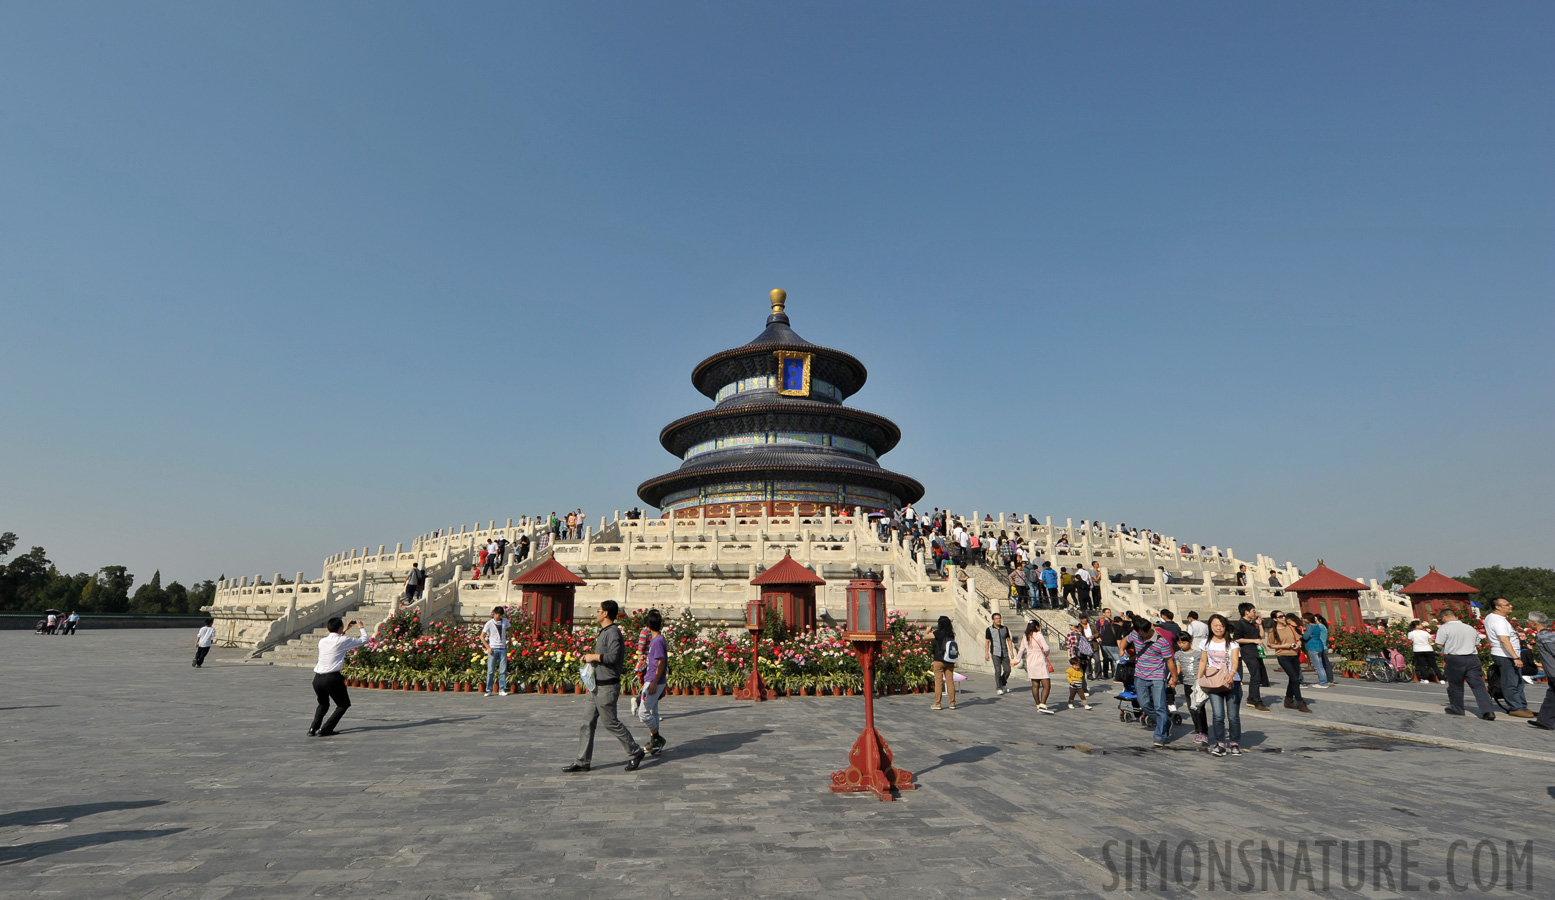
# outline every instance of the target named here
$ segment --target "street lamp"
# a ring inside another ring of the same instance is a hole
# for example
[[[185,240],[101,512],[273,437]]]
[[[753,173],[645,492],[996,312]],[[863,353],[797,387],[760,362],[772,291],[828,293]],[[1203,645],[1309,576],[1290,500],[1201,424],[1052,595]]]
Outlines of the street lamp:
[[[877,578],[867,576],[849,581],[847,588],[847,637],[852,642],[863,671],[865,708],[865,727],[850,751],[848,768],[832,773],[830,787],[833,792],[873,791],[881,801],[895,800],[891,792],[915,789],[911,773],[894,766],[891,750],[874,726],[873,709],[874,684],[873,667],[875,656],[888,631],[886,619],[885,589]]]
[[[767,699],[768,691],[761,679],[759,671],[759,646],[760,636],[765,627],[766,604],[762,598],[755,598],[748,603],[746,626],[751,638],[752,648],[752,656],[750,674],[745,686],[736,690],[735,699],[761,701]]]

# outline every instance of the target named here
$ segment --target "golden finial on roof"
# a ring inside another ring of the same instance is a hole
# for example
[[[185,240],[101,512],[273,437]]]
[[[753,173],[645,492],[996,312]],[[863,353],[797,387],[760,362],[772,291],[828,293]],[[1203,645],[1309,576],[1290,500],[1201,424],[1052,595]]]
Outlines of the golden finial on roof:
[[[785,310],[786,295],[786,291],[782,289],[773,289],[770,293],[773,314],[783,314]]]
[[[1429,568],[1431,572],[1435,572],[1436,571],[1436,567],[1434,565],[1430,565]]]
[[[1324,559],[1319,557],[1317,561],[1319,566],[1323,566],[1324,564]]]

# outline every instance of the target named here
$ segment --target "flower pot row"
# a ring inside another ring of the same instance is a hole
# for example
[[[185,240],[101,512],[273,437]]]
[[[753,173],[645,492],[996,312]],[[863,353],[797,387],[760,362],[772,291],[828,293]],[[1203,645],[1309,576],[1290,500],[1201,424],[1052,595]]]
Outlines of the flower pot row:
[[[424,682],[347,678],[347,686],[358,688],[442,692],[477,692],[483,690],[483,685],[460,682],[449,684],[428,684]],[[786,689],[776,688],[771,691],[774,696],[854,696],[861,692],[851,687],[824,686]],[[511,688],[514,693],[575,694],[586,693],[581,684],[567,685],[550,685],[518,684]],[[697,686],[670,688],[668,693],[673,696],[725,696],[734,693],[729,687]],[[879,685],[877,695],[928,693],[932,689],[925,685]],[[1346,677],[1355,677],[1353,673],[1345,672]]]

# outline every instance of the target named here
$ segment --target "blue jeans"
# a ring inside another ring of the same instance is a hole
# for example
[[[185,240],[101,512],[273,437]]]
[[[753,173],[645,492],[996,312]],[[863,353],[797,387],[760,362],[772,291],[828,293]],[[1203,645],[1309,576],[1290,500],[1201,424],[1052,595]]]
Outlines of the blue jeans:
[[[1234,680],[1231,693],[1227,694],[1207,693],[1212,715],[1211,730],[1211,743],[1223,746],[1227,744],[1229,734],[1229,744],[1239,744],[1241,732],[1240,721],[1240,707],[1242,699],[1242,683]]]
[[[1166,696],[1166,679],[1146,679],[1135,677],[1135,689],[1144,712],[1154,717],[1154,737],[1156,741],[1165,742],[1170,732],[1170,714],[1167,709]]]
[[[1510,709],[1514,711],[1527,709],[1519,662],[1507,657],[1493,656],[1492,658],[1496,666],[1503,696]]]
[[[505,647],[492,648],[488,653],[485,687],[486,693],[492,691],[492,680],[494,669],[500,669],[499,688],[505,690],[506,686],[506,675],[507,663]]]

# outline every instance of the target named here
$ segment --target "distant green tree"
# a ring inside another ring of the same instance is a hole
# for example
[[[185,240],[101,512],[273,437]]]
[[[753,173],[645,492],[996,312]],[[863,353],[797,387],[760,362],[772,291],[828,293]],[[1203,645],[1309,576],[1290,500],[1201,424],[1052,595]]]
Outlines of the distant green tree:
[[[1389,569],[1386,574],[1385,580],[1395,587],[1404,587],[1414,582],[1418,577],[1412,566],[1404,565],[1398,565]]]
[[[1458,579],[1481,590],[1477,602],[1488,611],[1492,600],[1503,597],[1513,602],[1518,615],[1535,608],[1555,616],[1555,569],[1528,567],[1504,567],[1496,565],[1474,569]]]
[[[91,581],[83,588],[81,603],[84,609],[95,612],[114,614],[127,612],[130,604],[129,589],[133,584],[134,578],[124,566],[104,566]]]
[[[160,571],[156,570],[151,580],[136,590],[131,600],[129,610],[135,614],[148,615],[160,614],[168,611],[166,607],[166,596],[161,584]]]
[[[0,609],[43,609],[47,604],[39,604],[39,598],[44,594],[55,572],[42,547],[33,547],[27,553],[17,556],[8,564],[0,568]]]
[[[18,542],[18,536],[12,532],[4,532],[0,537],[0,561],[14,549]]]
[[[189,590],[186,602],[186,612],[193,614],[198,614],[202,612],[201,607],[215,604],[216,582],[208,579],[197,583]]]
[[[188,590],[177,580],[169,583],[164,590],[163,610],[167,613],[174,614],[188,613],[187,603],[188,597]]]

